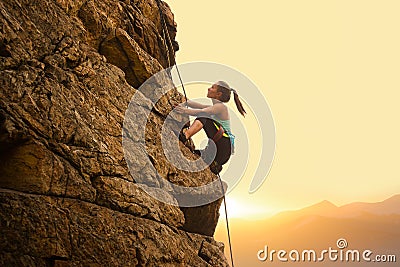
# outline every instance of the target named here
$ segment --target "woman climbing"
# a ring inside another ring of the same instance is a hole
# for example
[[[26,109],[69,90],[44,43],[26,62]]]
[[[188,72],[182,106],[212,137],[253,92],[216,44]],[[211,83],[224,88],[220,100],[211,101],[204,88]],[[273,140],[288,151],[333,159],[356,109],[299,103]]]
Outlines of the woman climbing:
[[[209,88],[206,96],[212,100],[212,105],[204,105],[190,100],[186,103],[191,109],[180,106],[176,107],[177,112],[197,117],[191,126],[183,131],[179,137],[179,139],[185,144],[194,135],[203,129],[209,139],[209,143],[213,141],[216,146],[216,152],[215,157],[210,166],[210,170],[217,175],[222,169],[222,165],[228,161],[233,152],[234,144],[234,136],[231,131],[230,124],[230,118],[227,106],[224,104],[230,100],[232,91],[234,95],[234,100],[238,110],[244,117],[246,113],[236,91],[230,87],[226,82],[218,81]],[[207,157],[210,153],[207,149],[212,147],[208,145],[203,152],[196,150],[194,152],[209,160]]]

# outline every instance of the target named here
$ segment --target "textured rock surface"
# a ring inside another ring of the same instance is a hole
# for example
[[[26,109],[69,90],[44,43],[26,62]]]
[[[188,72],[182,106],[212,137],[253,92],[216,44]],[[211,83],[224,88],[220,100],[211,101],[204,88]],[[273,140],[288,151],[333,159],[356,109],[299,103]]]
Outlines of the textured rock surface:
[[[164,117],[174,106],[182,101],[182,96],[173,89],[159,101],[154,109],[149,104],[155,93],[150,90],[139,93],[135,89],[156,72],[171,65],[178,46],[173,40],[173,47],[167,48],[156,0],[115,1],[71,0],[0,0],[0,223],[0,266],[227,266],[222,245],[211,238],[219,216],[220,200],[199,208],[184,208],[159,202],[145,193],[135,182],[138,178],[151,178],[154,171],[139,154],[134,159],[134,173],[129,173],[124,157],[121,142],[124,113],[133,94],[137,93],[141,95],[141,109],[152,110],[147,126],[146,148],[158,173],[164,178],[181,185],[192,186],[204,185],[217,178],[208,170],[196,173],[188,173],[177,169],[169,164],[162,151],[159,130]],[[172,13],[166,3],[161,3],[170,36],[174,41],[176,28]],[[174,203],[178,204],[173,195],[160,191]],[[185,147],[180,147],[189,157],[193,157]],[[150,190],[160,190],[157,184]]]
[[[209,237],[193,234],[147,219],[119,212],[83,201],[46,196],[32,195],[4,190],[0,190],[0,208],[3,213],[0,220],[3,228],[0,237],[0,249],[2,253],[0,260],[1,266],[163,266],[227,266],[224,260],[223,252],[223,246]]]

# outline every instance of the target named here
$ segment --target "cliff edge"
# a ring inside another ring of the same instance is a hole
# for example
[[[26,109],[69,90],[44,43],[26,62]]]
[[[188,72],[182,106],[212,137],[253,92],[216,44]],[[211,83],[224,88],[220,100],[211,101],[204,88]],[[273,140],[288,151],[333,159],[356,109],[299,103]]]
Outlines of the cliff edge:
[[[212,238],[219,215],[220,199],[204,206],[193,208],[181,208],[158,201],[144,192],[135,181],[135,177],[150,175],[153,167],[165,180],[189,186],[205,185],[217,178],[207,169],[197,173],[183,172],[170,165],[162,152],[159,132],[165,116],[177,104],[183,102],[182,95],[173,89],[158,103],[159,108],[152,109],[147,125],[146,148],[153,166],[149,166],[139,155],[131,162],[135,172],[129,172],[121,144],[124,115],[130,100],[139,86],[155,73],[172,65],[179,44],[175,41],[176,27],[172,12],[166,3],[153,0],[100,1],[86,0],[0,0],[0,215],[0,266],[229,266],[223,254],[224,246]],[[164,17],[172,45],[168,45],[162,26],[158,4]],[[145,103],[153,97],[150,91],[143,93],[143,110],[152,108]],[[182,151],[190,158],[191,152],[181,145]],[[174,195],[163,191],[174,202]]]

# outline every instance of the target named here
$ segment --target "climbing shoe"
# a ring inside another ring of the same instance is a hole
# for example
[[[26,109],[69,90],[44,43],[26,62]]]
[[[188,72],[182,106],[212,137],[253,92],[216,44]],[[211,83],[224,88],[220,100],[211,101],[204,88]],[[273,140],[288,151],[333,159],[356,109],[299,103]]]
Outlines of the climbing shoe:
[[[179,140],[187,147],[193,152],[195,149],[195,147],[193,141],[191,139],[187,139],[185,135],[185,131],[186,132],[188,128],[184,128],[180,133],[179,136]]]
[[[188,140],[186,137],[185,133],[187,130],[185,127],[179,134],[179,140],[183,143],[185,144]]]

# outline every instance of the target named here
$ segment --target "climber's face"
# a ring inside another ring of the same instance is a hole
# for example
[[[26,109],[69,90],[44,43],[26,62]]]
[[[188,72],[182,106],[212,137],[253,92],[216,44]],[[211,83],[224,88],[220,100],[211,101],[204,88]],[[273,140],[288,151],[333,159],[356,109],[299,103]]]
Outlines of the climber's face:
[[[219,99],[219,98],[222,94],[222,93],[218,91],[218,87],[217,84],[213,84],[208,90],[207,97],[210,98]]]

